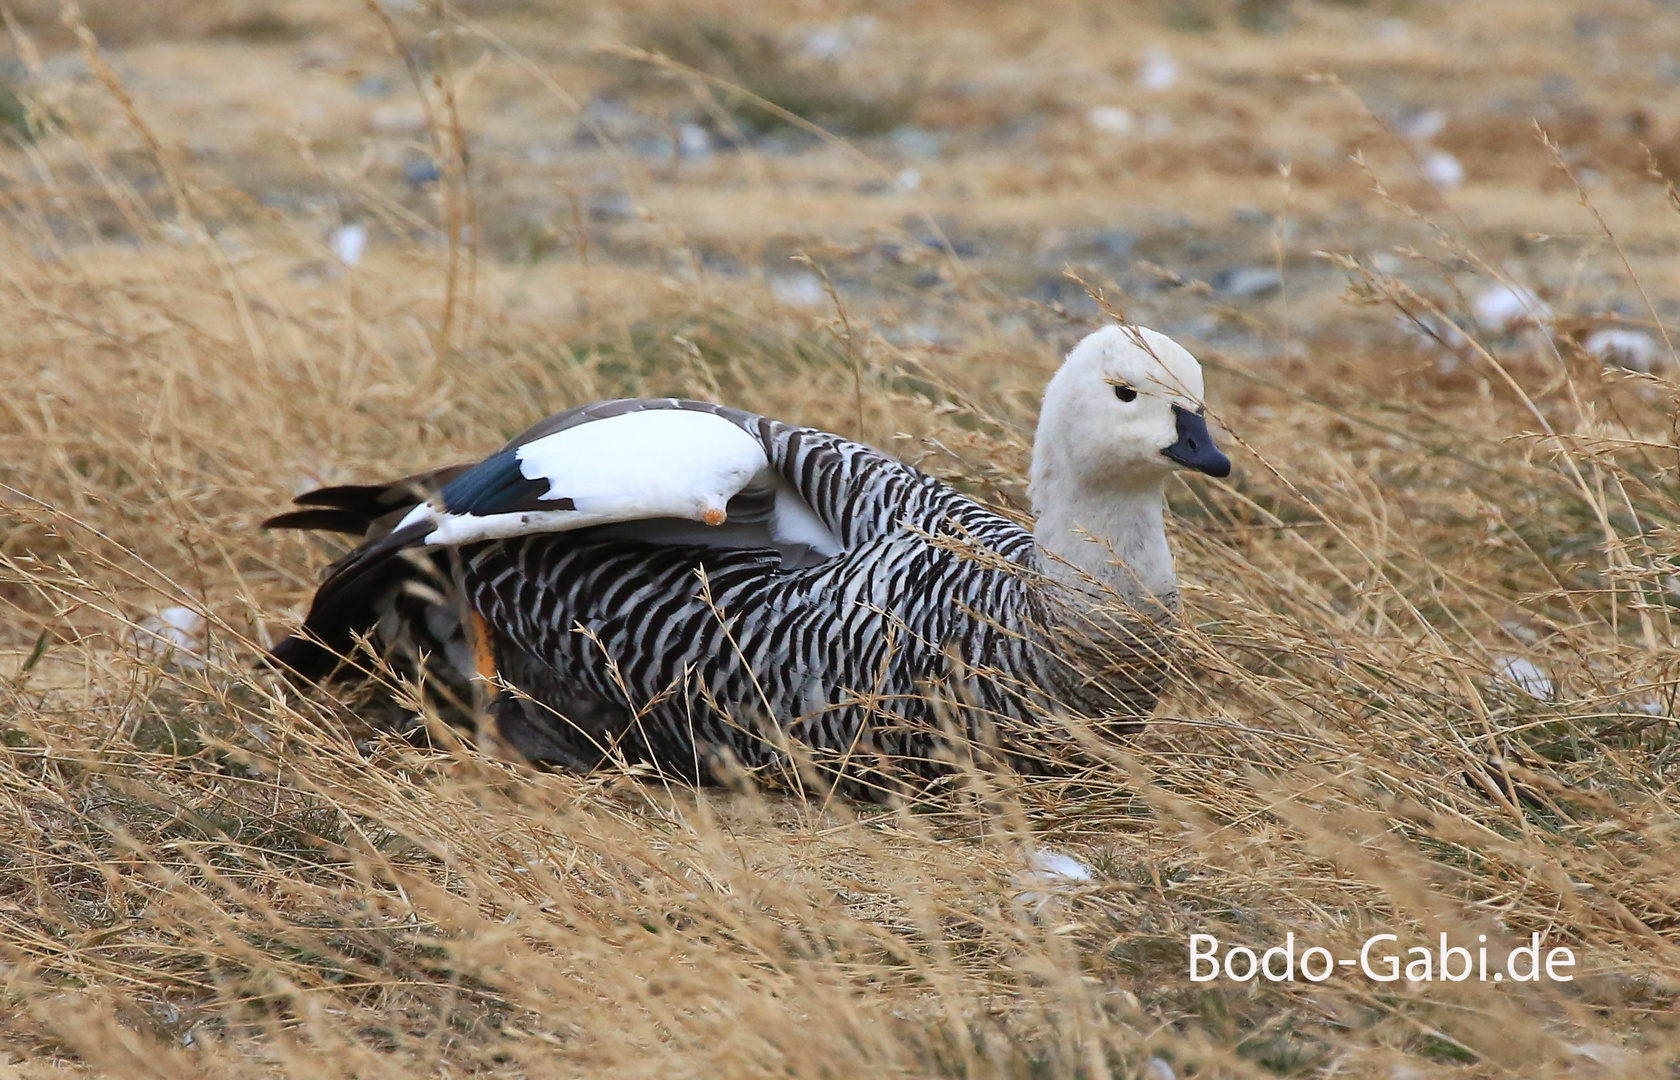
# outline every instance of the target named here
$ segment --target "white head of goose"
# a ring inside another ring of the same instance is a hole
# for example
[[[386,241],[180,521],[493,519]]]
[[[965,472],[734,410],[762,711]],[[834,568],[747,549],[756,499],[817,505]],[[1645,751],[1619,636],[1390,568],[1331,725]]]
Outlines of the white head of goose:
[[[1137,607],[1152,598],[1176,605],[1176,578],[1163,524],[1164,486],[1174,468],[1188,468],[1219,477],[1229,476],[1231,464],[1211,439],[1202,410],[1203,380],[1199,363],[1188,351],[1163,334],[1144,328],[1110,326],[1088,336],[1071,352],[1046,389],[1035,441],[1030,491],[1036,522],[1034,533],[1049,575],[1067,584],[1081,578],[1102,584]]]
[[[477,679],[500,739],[531,760],[587,770],[607,761],[650,764],[689,781],[786,765],[793,742],[823,771],[863,796],[901,788],[903,777],[948,771],[954,731],[1028,771],[1052,769],[1065,755],[1065,716],[1112,735],[1137,730],[1151,710],[1165,673],[1178,590],[1163,525],[1164,484],[1175,467],[1229,475],[1203,419],[1201,367],[1187,351],[1154,330],[1109,326],[1075,347],[1046,389],[1032,465],[1033,532],[883,453],[839,436],[712,404],[671,399],[616,400],[581,406],[545,419],[484,460],[377,485],[311,491],[269,527],[320,528],[364,535],[362,544],[328,570],[301,631],[274,647],[271,660],[306,681],[332,677],[365,633],[401,671],[425,670],[456,701],[470,701]]]

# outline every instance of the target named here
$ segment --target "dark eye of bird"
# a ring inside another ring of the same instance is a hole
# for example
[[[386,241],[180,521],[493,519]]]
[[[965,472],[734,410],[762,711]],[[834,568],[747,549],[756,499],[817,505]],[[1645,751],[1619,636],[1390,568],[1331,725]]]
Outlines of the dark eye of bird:
[[[1115,396],[1122,402],[1131,402],[1135,400],[1137,396],[1137,390],[1130,386],[1123,384],[1116,384],[1114,388]]]

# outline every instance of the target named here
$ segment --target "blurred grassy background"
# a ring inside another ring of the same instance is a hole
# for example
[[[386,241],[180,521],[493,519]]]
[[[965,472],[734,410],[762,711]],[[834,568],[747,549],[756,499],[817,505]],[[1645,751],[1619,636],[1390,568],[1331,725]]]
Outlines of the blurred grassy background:
[[[1676,1066],[1677,927],[1675,382],[1669,326],[1680,312],[1680,13],[1665,3],[1185,0],[874,4],[189,2],[12,5],[1,67],[0,592],[0,1075],[389,1076],[1654,1076]],[[686,792],[635,778],[537,775],[462,747],[423,751],[377,733],[348,701],[303,699],[249,667],[258,649],[296,622],[327,550],[254,527],[298,491],[477,456],[543,413],[593,398],[663,392],[724,401],[866,438],[998,505],[1019,509],[1039,391],[1064,349],[1106,317],[1086,287],[1198,353],[1237,475],[1171,490],[1190,633],[1182,676],[1149,732],[1076,783],[1023,785],[977,775],[952,802],[885,813],[764,793]],[[1582,958],[1574,984],[1190,984],[1188,934],[1268,946],[1288,932],[1346,955],[1381,931],[1520,945],[1536,930]],[[1024,854],[1048,844],[1096,868],[1085,884],[1035,877]]]

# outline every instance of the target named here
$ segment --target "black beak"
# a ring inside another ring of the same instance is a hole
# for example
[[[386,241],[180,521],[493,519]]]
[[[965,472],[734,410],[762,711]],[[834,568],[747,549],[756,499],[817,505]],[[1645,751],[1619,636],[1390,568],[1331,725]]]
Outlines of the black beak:
[[[1177,442],[1160,452],[1179,464],[1218,478],[1230,476],[1231,462],[1215,445],[1208,431],[1204,415],[1174,404],[1172,408],[1176,419]]]

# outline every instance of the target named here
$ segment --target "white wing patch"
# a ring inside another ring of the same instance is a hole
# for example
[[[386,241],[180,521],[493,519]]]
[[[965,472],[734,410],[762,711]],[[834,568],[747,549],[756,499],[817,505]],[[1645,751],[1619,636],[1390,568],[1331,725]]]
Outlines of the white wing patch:
[[[760,440],[732,422],[715,414],[678,409],[653,409],[589,422],[533,441],[516,449],[525,478],[550,481],[549,499],[570,498],[579,514],[596,515],[603,521],[659,515],[703,520],[705,510],[722,511],[728,500],[769,464]]]
[[[761,441],[732,422],[715,414],[679,409],[651,409],[592,421],[548,435],[516,448],[521,474],[528,480],[550,483],[544,499],[570,500],[570,508],[482,515],[450,513],[431,503],[421,504],[408,514],[398,528],[425,521],[436,521],[436,528],[424,542],[431,547],[652,518],[679,518],[716,526],[724,521],[729,500],[770,467]]]

